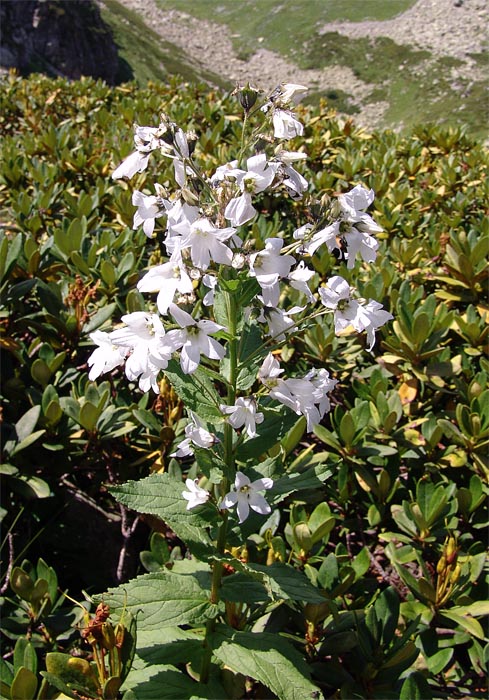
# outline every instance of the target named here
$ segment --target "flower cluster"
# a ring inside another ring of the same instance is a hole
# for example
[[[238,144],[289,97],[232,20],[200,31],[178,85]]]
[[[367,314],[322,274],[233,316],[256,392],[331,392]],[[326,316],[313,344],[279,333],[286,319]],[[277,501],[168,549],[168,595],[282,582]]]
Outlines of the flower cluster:
[[[249,146],[253,155],[245,159],[243,147],[237,159],[222,164],[209,173],[201,171],[194,158],[194,137],[163,115],[158,127],[135,127],[135,149],[113,172],[114,179],[129,178],[147,168],[152,153],[157,152],[172,160],[176,187],[170,196],[158,182],[152,195],[138,190],[133,195],[135,229],[140,228],[151,238],[161,220],[164,229],[163,244],[167,260],[147,270],[137,285],[140,292],[156,295],[151,312],[133,312],[122,317],[122,326],[107,333],[98,330],[90,335],[97,347],[89,358],[91,381],[123,364],[128,380],[137,381],[141,390],[158,392],[158,378],[172,358],[178,358],[182,373],[192,376],[200,366],[222,370],[223,363],[236,363],[228,381],[228,401],[220,403],[221,425],[236,432],[238,440],[254,439],[265,418],[260,408],[264,399],[276,401],[306,419],[307,430],[311,432],[330,408],[329,395],[337,383],[324,368],[313,368],[301,377],[286,377],[272,351],[292,332],[297,332],[313,317],[332,313],[337,334],[349,328],[366,333],[368,349],[373,347],[376,330],[392,317],[376,301],[358,298],[346,280],[336,275],[321,285],[314,269],[314,254],[324,246],[328,251],[342,250],[349,269],[358,257],[368,264],[376,259],[378,244],[374,236],[381,229],[367,212],[375,194],[360,185],[341,195],[329,206],[319,207],[321,214],[294,231],[287,242],[287,231],[258,241],[251,226],[260,212],[260,195],[267,192],[301,199],[309,187],[306,178],[295,168],[307,158],[304,152],[286,149],[284,142],[303,134],[304,128],[293,109],[307,89],[300,85],[284,84],[277,88],[254,114],[262,123],[253,132]],[[232,281],[234,290],[250,282],[256,285],[256,294],[238,313],[240,322],[256,323],[262,332],[263,342],[258,351],[261,362],[255,394],[238,390],[236,358],[225,342],[237,332],[221,322],[223,316],[213,312],[217,297],[228,290]],[[271,510],[260,492],[273,487],[272,479],[265,478],[252,482],[240,470],[235,474],[235,486],[219,502],[222,510],[236,506],[240,523],[247,517],[250,508],[264,515]],[[193,453],[195,446],[207,450],[218,442],[219,425],[208,426],[198,417],[198,407],[189,407],[189,422],[175,456],[182,457]],[[184,496],[190,509],[206,502],[211,494],[188,478]],[[257,96],[250,87],[241,97],[248,118]],[[291,296],[300,301],[300,306],[287,304]],[[274,139],[279,143],[269,152]]]

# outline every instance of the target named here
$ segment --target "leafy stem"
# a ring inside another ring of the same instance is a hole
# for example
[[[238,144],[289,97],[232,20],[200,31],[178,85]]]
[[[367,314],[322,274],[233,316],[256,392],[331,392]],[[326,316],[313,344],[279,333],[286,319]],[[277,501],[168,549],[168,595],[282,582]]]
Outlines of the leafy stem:
[[[228,343],[229,353],[229,381],[227,385],[227,405],[234,405],[236,398],[237,366],[237,339],[236,335],[237,323],[237,311],[235,298],[231,292],[225,292],[225,300],[228,330],[230,338]],[[207,621],[204,643],[204,650],[201,667],[200,680],[203,684],[208,682],[212,655],[212,647],[210,643],[210,637],[215,630],[216,618]],[[228,474],[234,475],[235,469],[235,455],[233,443],[233,429],[227,422],[224,427],[224,458]],[[211,604],[217,604],[220,596],[220,589],[223,571],[223,561],[217,561],[213,564],[210,598]],[[226,546],[228,519],[228,510],[223,510],[222,519],[219,529],[216,547],[218,555],[224,555]],[[229,480],[226,476],[220,484],[221,497],[229,490]]]

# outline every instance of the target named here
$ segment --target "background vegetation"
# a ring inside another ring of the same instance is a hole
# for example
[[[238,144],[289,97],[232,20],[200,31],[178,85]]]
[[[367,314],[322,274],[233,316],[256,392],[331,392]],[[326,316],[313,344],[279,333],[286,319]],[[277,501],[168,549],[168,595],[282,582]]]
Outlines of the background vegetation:
[[[462,60],[449,56],[443,56],[383,37],[347,38],[335,32],[322,33],[326,23],[337,21],[390,20],[414,5],[413,0],[397,0],[386,3],[371,0],[367,3],[354,0],[345,3],[305,0],[277,3],[272,0],[247,0],[237,3],[232,0],[195,0],[184,5],[180,0],[157,0],[157,6],[164,10],[178,10],[197,18],[222,24],[230,33],[237,55],[244,60],[259,48],[267,48],[284,57],[300,68],[334,70],[334,66],[344,66],[352,69],[355,76],[367,85],[367,95],[361,99],[363,104],[387,102],[389,106],[382,120],[382,125],[393,128],[431,122],[450,126],[467,125],[470,132],[479,137],[486,138],[489,112],[487,69],[488,52],[468,54],[474,66],[471,78],[453,75],[463,64]],[[106,0],[102,15],[111,28],[126,66],[130,64],[132,73],[123,75],[124,79],[134,78],[143,86],[148,79],[167,79],[169,75],[180,75],[190,80],[197,78],[218,86],[235,87],[227,77],[226,66],[221,60],[210,73],[190,63],[182,49],[162,40],[144,21],[144,17],[126,7],[117,0]],[[353,116],[359,111],[356,103],[359,96],[346,84],[343,91],[332,89],[310,95],[310,102],[317,105],[321,97],[326,98],[330,106]]]
[[[300,491],[284,502],[287,522],[269,523],[247,543],[252,560],[266,565],[286,558],[325,594],[325,604],[281,601],[274,623],[301,653],[316,684],[327,697],[484,698],[488,642],[480,619],[489,612],[486,601],[486,501],[488,468],[487,255],[487,153],[462,129],[421,126],[402,136],[389,131],[369,134],[338,122],[324,103],[303,110],[313,196],[343,191],[360,182],[376,191],[374,216],[383,228],[379,266],[339,272],[391,311],[396,320],[380,329],[373,354],[363,353],[362,340],[334,336],[318,321],[303,344],[291,338],[284,359],[299,370],[304,357],[323,364],[339,380],[333,409],[309,443],[300,420],[283,439],[291,471],[321,464],[332,473],[320,489]],[[136,515],[108,495],[108,486],[181,468],[169,455],[183,434],[182,405],[169,385],[163,396],[143,395],[118,372],[95,384],[88,381],[86,360],[92,349],[88,334],[142,305],[134,285],[145,266],[159,259],[158,245],[148,244],[142,231],[132,231],[131,188],[109,178],[114,166],[131,151],[131,124],[155,125],[162,109],[183,128],[197,130],[202,159],[213,167],[230,159],[229,145],[239,128],[240,110],[233,98],[179,81],[140,88],[130,84],[112,90],[89,79],[74,83],[37,77],[24,80],[10,77],[2,83],[0,205],[2,224],[0,243],[3,480],[2,631],[5,657],[0,665],[3,697],[52,697],[65,670],[50,666],[43,687],[37,682],[48,652],[69,652],[86,659],[89,650],[74,625],[85,613],[60,594],[60,590],[81,599],[83,588],[91,595],[128,580],[137,573],[177,567],[186,549],[160,518]],[[188,638],[142,628],[134,669],[126,682],[138,697],[196,697],[195,684],[176,691],[162,671],[156,686],[150,682],[156,664],[172,664],[172,644],[190,643]],[[278,210],[274,198],[262,199],[270,214],[264,236],[299,225],[296,203]],[[236,697],[273,697],[276,692],[258,672]],[[171,169],[137,175],[130,187],[171,180]],[[317,262],[318,273],[328,276],[336,262],[327,252]]]

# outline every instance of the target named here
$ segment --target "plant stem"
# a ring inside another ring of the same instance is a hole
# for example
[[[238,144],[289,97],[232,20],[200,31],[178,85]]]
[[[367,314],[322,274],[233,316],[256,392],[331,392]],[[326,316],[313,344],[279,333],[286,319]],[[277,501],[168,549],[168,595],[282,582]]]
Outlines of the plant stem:
[[[227,394],[227,405],[234,405],[236,398],[237,366],[237,354],[236,319],[237,311],[235,299],[232,294],[225,292],[228,328],[230,338],[228,342],[229,356],[229,378]],[[228,476],[234,476],[235,468],[235,459],[233,443],[233,429],[227,422],[224,427],[224,457],[227,472],[220,485],[221,498],[228,491],[230,480]],[[200,678],[200,683],[207,683],[209,678],[212,650],[210,639],[216,628],[216,618],[207,621],[204,643],[204,649],[201,667]],[[210,603],[216,606],[220,598],[219,594],[224,566],[223,561],[215,561],[213,566],[210,596]],[[217,554],[222,557],[225,551],[226,545],[228,518],[228,511],[224,509],[221,524],[219,528],[216,546]]]

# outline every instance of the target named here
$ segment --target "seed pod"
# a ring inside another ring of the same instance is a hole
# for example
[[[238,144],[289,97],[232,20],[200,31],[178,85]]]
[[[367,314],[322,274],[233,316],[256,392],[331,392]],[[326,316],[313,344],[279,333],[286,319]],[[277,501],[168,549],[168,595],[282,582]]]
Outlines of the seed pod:
[[[124,641],[125,633],[125,626],[120,623],[118,623],[115,628],[115,646],[120,649],[121,648]]]
[[[113,649],[116,645],[116,639],[113,625],[109,622],[104,622],[101,626],[101,633],[100,642],[105,649],[109,650]]]

